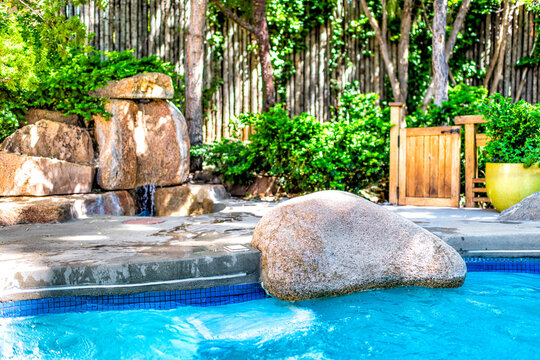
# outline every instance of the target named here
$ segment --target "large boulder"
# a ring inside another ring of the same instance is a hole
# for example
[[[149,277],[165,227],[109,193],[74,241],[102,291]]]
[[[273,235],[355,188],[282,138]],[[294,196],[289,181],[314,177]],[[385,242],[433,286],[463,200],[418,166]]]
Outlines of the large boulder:
[[[40,109],[29,109],[28,113],[25,116],[26,124],[34,124],[41,120],[48,120],[77,126],[79,125],[78,116],[73,114],[66,115],[60,112]]]
[[[433,287],[458,287],[463,284],[466,273],[466,265],[458,253],[439,238],[404,218],[355,195],[338,191],[324,191],[289,200],[275,207],[260,220],[253,234],[252,245],[261,251],[262,272],[261,277],[265,288],[274,296],[283,300],[293,301],[347,293],[375,288],[385,288],[406,285]]]
[[[67,221],[73,219],[97,215],[131,216],[135,214],[135,208],[133,200],[127,191],[123,191],[110,192],[97,194],[86,194],[40,197],[4,197],[0,198],[0,225],[10,225],[24,223],[54,223]]]
[[[198,215],[216,212],[226,207],[219,202],[229,196],[223,185],[204,185],[188,184],[183,186],[157,188],[154,194],[154,200],[156,216],[183,216]]]
[[[189,136],[186,122],[180,111],[172,104],[166,101],[158,100],[143,104],[127,100],[111,100],[105,108],[113,115],[109,120],[99,116],[95,117],[95,133],[99,148],[99,168],[97,178],[98,185],[102,188],[108,190],[121,189],[132,189],[139,186],[153,184],[160,186],[178,185],[186,181],[189,171]]]
[[[171,77],[167,75],[159,73],[144,73],[129,78],[125,78],[118,81],[110,81],[107,86],[97,89],[89,94],[92,96],[113,99],[172,99],[174,96],[174,89]]]
[[[99,148],[99,156],[98,161],[99,165],[97,173],[97,182],[100,187],[107,190],[124,189],[131,189],[136,186],[137,170],[137,166],[136,145],[134,135],[134,125],[138,110],[137,106],[133,101],[121,100],[111,100],[106,104],[105,109],[113,116],[110,118],[106,118],[99,116],[94,116],[95,131],[95,135]]]
[[[497,219],[504,221],[540,221],[540,191],[532,194],[528,196],[522,200],[518,203],[512,206],[500,213]]]
[[[68,194],[87,193],[91,191],[93,179],[93,168],[90,166],[73,163],[55,159],[22,155],[5,152],[0,152],[0,196],[20,196],[24,195],[37,196],[42,196],[58,194]]]
[[[136,146],[137,166],[136,186],[151,184],[159,186],[177,185],[185,182],[189,173],[189,151],[190,143],[187,124],[181,112],[172,104],[163,100],[158,100],[145,104],[138,104],[138,112],[134,132]]]
[[[87,131],[77,126],[65,124],[60,122],[45,120],[40,120],[34,124],[25,126],[14,133],[3,141],[0,147],[0,151],[4,151],[14,153],[33,156],[53,158],[75,163],[90,164],[94,161],[94,154],[91,137]]]

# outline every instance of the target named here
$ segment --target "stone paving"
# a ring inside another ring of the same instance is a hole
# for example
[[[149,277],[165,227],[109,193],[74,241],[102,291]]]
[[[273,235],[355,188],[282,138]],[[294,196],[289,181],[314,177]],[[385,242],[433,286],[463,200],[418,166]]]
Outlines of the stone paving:
[[[217,213],[190,217],[162,217],[163,222],[150,224],[147,220],[154,218],[101,216],[59,224],[24,224],[0,227],[0,301],[18,300],[50,296],[87,295],[196,288],[257,282],[259,274],[259,252],[250,246],[252,232],[259,219],[277,203],[229,199],[224,201],[225,209]],[[463,255],[472,256],[540,256],[540,222],[498,222],[496,212],[486,210],[387,206],[389,210],[394,211],[441,237]]]

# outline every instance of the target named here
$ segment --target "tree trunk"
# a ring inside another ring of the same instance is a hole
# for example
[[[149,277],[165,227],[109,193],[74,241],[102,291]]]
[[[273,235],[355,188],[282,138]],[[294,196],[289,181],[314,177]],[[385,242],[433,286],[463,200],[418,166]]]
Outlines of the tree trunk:
[[[375,33],[376,38],[379,45],[380,51],[391,85],[394,101],[403,102],[404,100],[401,94],[401,87],[399,81],[396,76],[394,65],[392,62],[386,39],[386,35],[382,32],[376,19],[375,19],[368,6],[366,0],[360,0],[361,7],[364,13],[368,18],[369,22]],[[387,24],[386,23],[386,13],[383,13],[383,25]]]
[[[412,13],[414,2],[414,0],[405,0],[402,12],[401,21],[401,27],[400,32],[401,34],[398,47],[398,77],[400,85],[400,97],[402,97],[396,101],[405,103],[407,98],[408,90],[408,79],[409,51],[410,35],[412,20]]]
[[[433,40],[432,45],[433,53],[432,57],[434,92],[434,105],[441,106],[443,101],[448,100],[448,64],[446,60],[445,50],[446,44],[446,22],[448,7],[447,0],[434,0],[434,7],[433,30]]]
[[[463,0],[462,4],[456,17],[454,21],[450,35],[446,42],[445,51],[446,62],[448,63],[450,58],[452,55],[455,44],[457,40],[457,37],[464,23],[465,17],[468,11],[470,6],[471,0]],[[424,97],[423,104],[424,111],[426,109],[433,96],[434,84],[432,79]]]
[[[266,112],[275,105],[276,94],[274,84],[273,69],[271,59],[268,27],[266,17],[265,0],[253,0],[253,10],[254,18],[255,36],[257,41],[259,60],[261,65],[263,85],[262,87],[263,93],[263,102],[262,111]]]
[[[203,83],[204,57],[204,42],[207,0],[191,0],[190,13],[190,24],[187,38],[186,61],[185,107],[185,113],[190,137],[191,145],[201,145],[203,141],[202,125],[203,121],[202,97]]]
[[[257,42],[259,61],[261,65],[263,86],[263,102],[262,111],[265,112],[275,105],[276,97],[273,73],[273,69],[271,61],[270,50],[269,35],[266,17],[265,0],[253,0],[253,6],[254,24],[251,24],[241,18],[232,11],[226,7],[218,0],[211,0],[214,5],[229,18],[248,31],[254,36]]]

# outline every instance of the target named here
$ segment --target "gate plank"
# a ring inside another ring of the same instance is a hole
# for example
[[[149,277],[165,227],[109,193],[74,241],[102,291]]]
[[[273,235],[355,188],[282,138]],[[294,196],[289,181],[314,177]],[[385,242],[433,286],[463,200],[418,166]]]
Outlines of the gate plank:
[[[446,144],[445,137],[443,136],[439,136],[438,138],[439,150],[438,149],[439,157],[439,162],[438,166],[440,174],[437,184],[437,189],[438,197],[444,197],[444,191],[445,169],[445,164]]]
[[[399,150],[399,164],[401,164],[398,179],[399,177],[399,190],[398,205],[406,205],[406,191],[407,187],[406,180],[407,182],[406,173],[407,173],[406,168],[403,164],[406,164],[407,156],[407,129],[403,127],[400,131],[400,138],[401,138]]]
[[[406,162],[407,184],[410,184],[405,188],[407,189],[403,188],[403,195],[408,196],[415,196],[414,186],[410,186],[415,183],[416,173],[416,166],[417,168],[416,159],[416,154],[414,150],[409,153],[406,157]],[[406,139],[408,149],[416,149],[416,137],[410,137]]]
[[[438,182],[440,161],[439,156],[438,148],[438,144],[440,136],[430,136],[430,163],[429,186],[429,197],[438,197],[439,193],[438,192]]]
[[[430,140],[430,136],[424,136],[423,139],[424,144],[423,149],[423,171],[422,175],[423,181],[423,190],[421,196],[424,197],[429,197],[430,179],[429,180],[430,172],[430,167],[432,166],[430,150],[431,143]]]
[[[451,199],[454,207],[459,207],[460,187],[460,167],[461,163],[460,159],[461,137],[461,133],[455,133],[451,135],[452,150],[451,157],[452,165],[450,178],[452,183],[451,188]]]
[[[424,156],[424,136],[416,136],[416,147],[411,149],[415,153],[416,159],[416,165],[415,167],[416,171],[413,184],[414,184],[415,188],[414,192],[414,196],[418,197],[422,197],[424,193],[424,167],[426,166]]]
[[[442,136],[445,141],[445,150],[444,173],[444,189],[442,197],[447,198],[451,198],[451,180],[450,175],[452,172],[451,144],[449,136]]]

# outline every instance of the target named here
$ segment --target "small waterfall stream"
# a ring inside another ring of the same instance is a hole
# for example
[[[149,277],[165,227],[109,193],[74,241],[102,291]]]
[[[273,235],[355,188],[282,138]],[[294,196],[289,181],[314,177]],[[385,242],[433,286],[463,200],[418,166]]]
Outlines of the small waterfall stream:
[[[156,185],[151,184],[149,185],[144,185],[136,188],[135,192],[137,215],[135,216],[154,216],[154,209],[155,211],[154,202],[154,194],[156,189]]]

